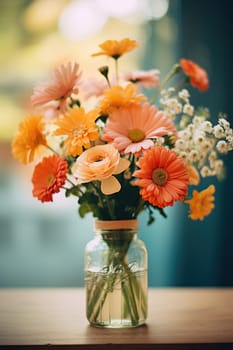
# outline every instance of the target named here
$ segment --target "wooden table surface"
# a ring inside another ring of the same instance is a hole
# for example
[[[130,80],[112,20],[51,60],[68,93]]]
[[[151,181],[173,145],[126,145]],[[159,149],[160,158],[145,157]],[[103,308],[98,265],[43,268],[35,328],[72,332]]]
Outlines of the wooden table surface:
[[[0,348],[4,349],[7,344],[11,349],[17,347],[31,349],[45,348],[60,349],[119,349],[137,350],[146,349],[174,349],[178,350],[189,349],[233,349],[233,288],[163,288],[149,289],[149,317],[146,325],[131,329],[100,329],[89,326],[85,316],[85,294],[83,289],[45,289],[0,289]]]

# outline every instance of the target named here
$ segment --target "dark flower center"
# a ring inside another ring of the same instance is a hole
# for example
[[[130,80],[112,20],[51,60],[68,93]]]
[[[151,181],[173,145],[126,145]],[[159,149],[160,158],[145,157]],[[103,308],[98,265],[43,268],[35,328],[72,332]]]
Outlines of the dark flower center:
[[[161,186],[165,185],[168,179],[168,173],[162,168],[157,168],[153,170],[152,175],[152,179],[154,183],[160,186]]]

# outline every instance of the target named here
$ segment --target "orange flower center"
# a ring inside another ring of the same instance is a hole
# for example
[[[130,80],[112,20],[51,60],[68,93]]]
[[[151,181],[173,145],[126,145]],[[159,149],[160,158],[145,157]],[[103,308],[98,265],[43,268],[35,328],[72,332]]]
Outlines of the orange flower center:
[[[157,168],[153,170],[152,175],[152,179],[154,183],[160,186],[162,186],[166,184],[168,177],[168,173],[162,168]]]
[[[83,124],[81,124],[78,126],[74,129],[73,128],[72,135],[73,137],[77,137],[77,138],[83,135],[85,130],[85,125]]]
[[[138,129],[131,129],[128,134],[128,136],[132,142],[139,142],[143,140],[144,140],[145,136],[145,134],[142,130]]]

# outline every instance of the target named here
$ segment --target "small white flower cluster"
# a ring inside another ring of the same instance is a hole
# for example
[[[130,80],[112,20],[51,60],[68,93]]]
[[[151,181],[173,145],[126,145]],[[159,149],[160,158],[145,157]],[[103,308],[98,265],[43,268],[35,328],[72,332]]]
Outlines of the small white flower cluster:
[[[184,89],[179,92],[178,97],[174,97],[172,96],[175,90],[174,88],[170,88],[167,90],[162,90],[161,92],[161,96],[160,103],[164,112],[165,113],[167,117],[171,118],[173,120],[175,119],[177,115],[183,114],[189,116],[189,117],[193,116],[194,111],[194,107],[190,104],[189,98],[190,96],[188,90]]]
[[[165,115],[173,120],[179,120],[179,125],[178,138],[175,143],[175,150],[177,153],[187,164],[195,166],[199,170],[202,177],[212,176],[223,177],[223,161],[219,158],[219,154],[225,154],[233,149],[233,131],[229,123],[224,116],[220,116],[217,124],[214,125],[207,119],[209,112],[206,108],[199,111],[195,111],[193,105],[190,104],[190,95],[187,89],[180,90],[177,96],[174,96],[175,88],[170,88],[161,92],[161,100],[160,98],[161,109],[164,111]]]
[[[195,115],[186,127],[177,132],[179,137],[176,141],[175,145],[175,149],[178,155],[188,164],[196,166],[200,171],[202,177],[212,176],[223,177],[223,161],[217,157],[220,153],[225,154],[233,149],[233,131],[228,121],[224,118],[220,117],[217,124],[215,126],[203,116],[197,116]]]

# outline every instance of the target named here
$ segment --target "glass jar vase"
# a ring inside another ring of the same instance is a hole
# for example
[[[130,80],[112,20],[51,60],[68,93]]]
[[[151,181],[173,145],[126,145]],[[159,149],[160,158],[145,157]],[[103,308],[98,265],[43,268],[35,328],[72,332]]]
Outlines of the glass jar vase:
[[[85,252],[85,273],[86,295],[86,316],[91,325],[98,327],[117,328],[135,327],[145,323],[147,316],[147,295],[148,289],[147,264],[147,251],[144,243],[138,239],[138,220],[132,220],[100,221],[98,219],[95,223],[95,238],[87,244]]]

